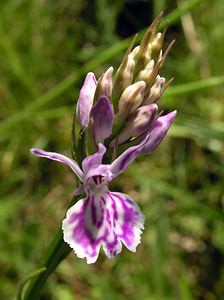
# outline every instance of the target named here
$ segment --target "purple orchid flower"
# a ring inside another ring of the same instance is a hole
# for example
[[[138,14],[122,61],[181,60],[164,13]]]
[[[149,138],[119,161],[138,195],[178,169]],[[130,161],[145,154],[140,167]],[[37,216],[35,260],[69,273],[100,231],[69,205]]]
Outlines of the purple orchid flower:
[[[77,140],[73,149],[81,152],[84,146],[89,153],[98,151],[82,160],[82,169],[77,162],[63,155],[38,149],[32,149],[31,152],[36,155],[60,162],[70,167],[82,183],[75,191],[75,196],[85,194],[87,196],[80,200],[67,210],[66,216],[62,223],[64,241],[69,244],[79,258],[86,258],[87,263],[93,263],[97,260],[101,246],[102,246],[108,258],[113,258],[121,252],[123,243],[130,251],[135,252],[140,240],[142,231],[144,227],[144,217],[136,203],[126,194],[109,191],[109,183],[120,174],[139,156],[145,154],[151,154],[159,145],[165,136],[176,114],[176,110],[164,116],[158,116],[159,106],[156,104],[171,81],[165,83],[165,79],[158,74],[174,42],[171,42],[166,51],[162,52],[162,48],[165,32],[157,34],[162,15],[160,14],[146,32],[139,46],[134,47],[135,41],[128,49],[122,62],[113,78],[113,67],[109,68],[97,81],[94,73],[88,72],[80,92],[76,110],[76,121],[79,125],[75,133]],[[104,142],[109,148],[106,161],[124,149],[127,149],[110,164],[104,164],[103,159],[106,149]],[[127,148],[130,142],[136,145]]]
[[[139,144],[129,148],[110,164],[103,164],[102,162],[106,149],[104,145],[99,143],[98,148],[98,152],[85,158],[82,163],[82,171],[75,161],[63,155],[38,149],[32,149],[31,152],[37,156],[43,157],[60,162],[70,167],[82,183],[87,197],[82,199],[76,203],[67,211],[66,216],[62,223],[62,227],[64,235],[64,241],[67,242],[79,258],[86,258],[88,264],[93,263],[97,260],[101,246],[102,246],[108,258],[113,258],[121,252],[123,243],[130,251],[135,252],[140,240],[141,233],[144,228],[144,216],[141,212],[137,204],[126,194],[115,192],[111,192],[108,187],[110,182],[121,173],[140,155],[146,153],[150,153],[157,147],[164,137],[170,126],[176,114],[176,110],[165,116],[158,118],[153,126]]]

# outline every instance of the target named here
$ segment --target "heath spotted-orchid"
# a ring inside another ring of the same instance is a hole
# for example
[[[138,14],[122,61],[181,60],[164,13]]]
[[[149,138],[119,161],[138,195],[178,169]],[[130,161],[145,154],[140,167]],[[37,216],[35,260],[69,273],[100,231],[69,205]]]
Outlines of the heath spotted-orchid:
[[[77,103],[76,114],[76,136],[73,151],[78,158],[82,157],[82,163],[80,159],[76,161],[61,154],[50,152],[35,148],[30,151],[37,156],[43,157],[60,162],[68,166],[76,175],[80,183],[75,195],[86,195],[67,210],[66,216],[62,223],[62,228],[65,242],[69,244],[79,258],[86,258],[88,263],[93,263],[97,260],[101,246],[104,250],[107,257],[112,258],[122,251],[122,243],[131,251],[135,252],[144,226],[144,216],[135,202],[128,195],[118,192],[110,192],[109,187],[110,182],[121,173],[140,155],[152,153],[164,138],[176,114],[176,110],[161,117],[157,103],[169,83],[165,84],[165,79],[158,74],[173,43],[170,44],[164,54],[161,50],[165,33],[157,33],[161,17],[160,15],[148,29],[139,46],[128,50],[114,77],[112,66],[97,81],[95,75],[91,72],[87,74]],[[82,155],[76,155],[80,150]]]

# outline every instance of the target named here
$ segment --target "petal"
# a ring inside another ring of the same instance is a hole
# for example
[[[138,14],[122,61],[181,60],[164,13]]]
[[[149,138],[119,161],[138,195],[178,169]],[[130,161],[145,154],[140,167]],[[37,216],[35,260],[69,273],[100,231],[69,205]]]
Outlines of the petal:
[[[113,108],[108,97],[104,96],[102,96],[97,102],[92,109],[91,114],[94,120],[93,127],[94,136],[96,144],[101,143],[103,143],[105,139],[111,135],[112,131],[113,124],[114,118],[114,113]]]
[[[111,171],[114,175],[114,177],[115,177],[124,171],[135,159],[135,158],[141,154],[145,144],[149,138],[149,133],[148,133],[140,144],[133,146],[129,148],[125,151],[117,158],[112,162],[111,167]]]
[[[113,85],[113,67],[111,66],[106,72],[102,74],[102,75],[99,79],[97,83],[97,85],[94,99],[94,101],[98,102],[96,101],[102,96],[106,96],[110,99],[111,97]]]
[[[64,239],[74,251],[79,258],[86,258],[88,263],[94,263],[98,258],[100,247],[102,246],[108,258],[112,258],[121,252],[122,248],[121,241],[131,251],[135,252],[137,246],[140,242],[140,235],[143,228],[144,218],[137,205],[126,195],[119,193],[108,193],[100,193],[95,195],[91,195],[86,198],[79,201],[73,206],[68,211],[62,225],[64,235]]]
[[[84,174],[88,174],[86,173],[92,168],[100,165],[102,162],[103,157],[106,151],[106,147],[102,144],[99,144],[98,147],[98,152],[95,153],[85,158],[82,163],[82,167]]]
[[[138,245],[141,241],[141,234],[144,227],[144,220],[145,220],[144,216],[140,210],[139,206],[127,195],[122,193],[115,193],[109,192],[109,196],[111,200],[112,204],[113,217],[114,221],[114,230],[115,234],[118,238],[130,251],[135,252]]]
[[[97,227],[93,223],[95,219],[93,201],[90,197],[80,200],[68,210],[65,218],[62,223],[62,227],[64,236],[64,241],[69,244],[79,258],[86,258],[88,263],[94,263],[97,259],[99,254],[100,246],[100,241],[97,235]]]
[[[173,120],[175,117],[177,112],[175,111],[173,111],[166,115],[158,118],[154,123],[152,127],[149,132],[150,133],[150,137],[149,138],[145,144],[142,150],[143,153],[150,153],[154,151],[156,147],[158,147],[161,142],[165,136],[169,129],[171,125]]]
[[[96,79],[94,73],[90,72],[89,72],[86,77],[83,85],[80,91],[79,100],[78,98],[76,113],[76,117],[77,121],[83,129],[86,129],[88,125],[89,121],[90,112],[92,108],[94,96],[96,88]]]
[[[84,175],[82,171],[78,165],[75,161],[61,154],[53,152],[47,152],[41,149],[35,148],[34,148],[30,150],[32,154],[37,155],[35,156],[43,157],[56,161],[60,162],[70,167],[71,170],[76,174],[78,178],[82,181],[84,180]]]
[[[113,174],[110,169],[110,165],[109,165],[103,164],[105,165],[101,165],[94,167],[92,167],[85,175],[85,180],[84,185],[90,177],[99,176],[99,175],[103,177],[107,183],[111,181],[114,177]]]

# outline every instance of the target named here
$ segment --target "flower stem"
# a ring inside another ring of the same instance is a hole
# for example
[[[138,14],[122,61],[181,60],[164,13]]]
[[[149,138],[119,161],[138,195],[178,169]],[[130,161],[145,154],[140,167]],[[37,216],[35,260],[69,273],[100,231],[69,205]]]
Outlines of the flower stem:
[[[64,242],[62,229],[60,228],[57,233],[50,245],[43,260],[43,262],[40,267],[43,267],[47,269],[43,272],[37,275],[31,282],[24,295],[23,300],[38,300],[43,286],[50,275],[57,267],[68,255],[71,251],[72,250],[69,246],[69,245]],[[78,200],[77,197],[73,197],[71,204],[72,205]]]

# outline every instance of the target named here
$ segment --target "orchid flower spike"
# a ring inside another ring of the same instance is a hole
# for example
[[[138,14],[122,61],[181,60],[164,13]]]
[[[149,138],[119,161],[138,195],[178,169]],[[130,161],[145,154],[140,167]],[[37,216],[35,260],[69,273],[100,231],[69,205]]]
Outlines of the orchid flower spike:
[[[158,74],[173,43],[172,41],[163,55],[162,46],[165,33],[157,33],[162,15],[161,13],[148,29],[139,46],[134,47],[135,39],[127,51],[122,63],[113,78],[113,68],[111,67],[97,80],[92,72],[88,73],[82,86],[76,108],[76,121],[79,126],[75,126],[72,151],[78,162],[61,154],[50,152],[35,148],[30,151],[35,155],[57,161],[66,165],[70,168],[82,183],[74,194],[79,195],[86,193],[84,197],[69,208],[62,223],[64,241],[69,244],[79,258],[86,258],[87,263],[93,263],[97,260],[101,246],[108,258],[113,258],[121,252],[122,244],[133,253],[140,242],[142,231],[144,227],[144,217],[135,201],[125,194],[109,191],[109,183],[121,173],[139,156],[145,154],[151,154],[159,145],[166,135],[170,126],[176,115],[176,111],[160,116],[158,102],[165,89],[171,81],[165,84],[165,79]],[[104,165],[103,158],[106,153],[106,162],[112,162]],[[116,159],[112,153],[122,153]],[[86,158],[84,153],[91,153]]]

